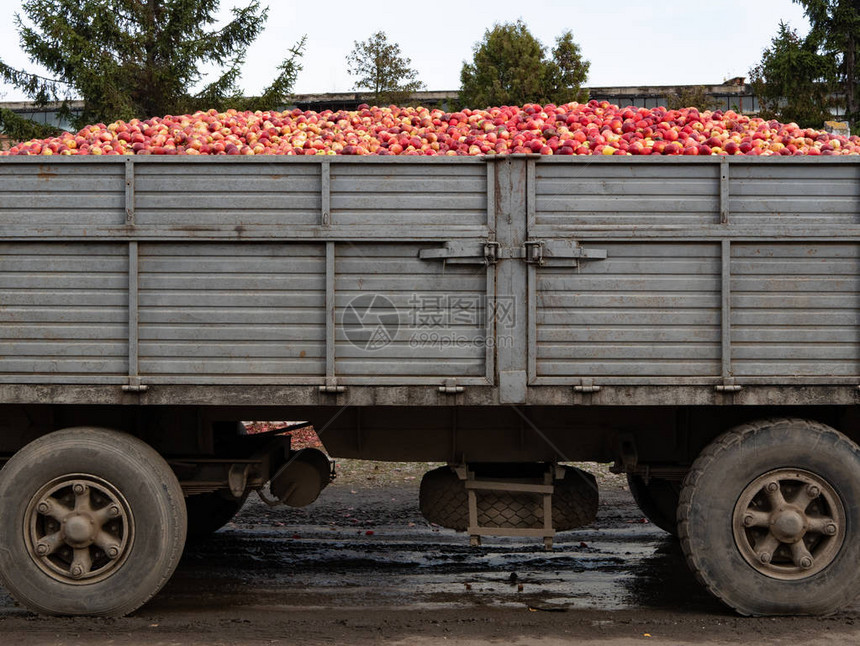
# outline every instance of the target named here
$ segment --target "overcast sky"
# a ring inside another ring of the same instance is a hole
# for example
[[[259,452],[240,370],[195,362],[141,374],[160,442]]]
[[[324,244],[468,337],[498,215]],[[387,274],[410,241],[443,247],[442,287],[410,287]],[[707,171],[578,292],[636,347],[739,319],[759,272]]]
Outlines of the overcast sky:
[[[801,8],[790,0],[713,0],[701,2],[565,0],[494,0],[487,2],[447,1],[318,0],[314,1],[269,0],[270,12],[265,31],[248,52],[241,86],[248,94],[257,93],[267,84],[287,47],[306,33],[308,40],[301,73],[295,88],[297,94],[352,91],[355,80],[347,74],[345,58],[356,42],[381,29],[400,46],[429,90],[457,90],[462,62],[471,59],[473,48],[492,24],[522,19],[540,41],[550,47],[558,35],[569,28],[591,66],[587,86],[713,84],[737,76],[748,76],[748,70],[759,61],[782,19],[805,34],[808,27]],[[20,0],[0,0],[0,58],[8,64],[36,71],[20,48],[12,17],[21,8]],[[0,102],[27,98],[13,87],[0,85]],[[226,19],[230,7],[247,4],[246,0],[221,0],[222,14]]]

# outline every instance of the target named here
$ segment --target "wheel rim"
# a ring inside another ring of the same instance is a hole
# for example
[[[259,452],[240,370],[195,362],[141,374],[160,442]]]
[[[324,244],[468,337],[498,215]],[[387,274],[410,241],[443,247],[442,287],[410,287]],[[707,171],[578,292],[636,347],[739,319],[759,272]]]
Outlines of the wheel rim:
[[[126,498],[108,482],[96,476],[85,474],[70,474],[53,480],[40,489],[31,500],[25,513],[25,542],[29,555],[40,568],[56,581],[72,584],[88,584],[103,580],[116,572],[125,561],[132,547],[134,531],[133,517]]]
[[[795,469],[778,469],[760,476],[744,489],[735,506],[733,516],[733,531],[736,544],[743,558],[758,572],[772,578],[782,580],[797,580],[811,577],[828,567],[838,555],[844,541],[846,529],[846,517],[843,503],[831,485],[823,478],[813,473]]]

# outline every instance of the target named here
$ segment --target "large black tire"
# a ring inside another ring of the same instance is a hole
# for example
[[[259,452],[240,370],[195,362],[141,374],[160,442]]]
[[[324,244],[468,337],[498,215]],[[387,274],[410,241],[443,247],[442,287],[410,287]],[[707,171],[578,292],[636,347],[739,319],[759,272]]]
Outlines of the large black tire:
[[[631,493],[640,510],[651,523],[663,530],[677,537],[677,511],[680,495],[680,483],[660,478],[649,478],[647,484],[641,476],[633,474],[627,474],[628,485]]]
[[[450,467],[440,467],[427,473],[422,480],[419,492],[419,506],[423,516],[438,525],[459,531],[467,531],[469,522],[468,496],[464,483]],[[567,466],[563,478],[555,481],[555,491],[553,495],[553,523],[556,530],[563,531],[587,525],[593,522],[597,512],[598,502],[598,490],[594,476],[577,468]],[[543,497],[538,494],[480,491],[477,496],[478,510],[478,523],[485,527],[533,528],[543,526]]]
[[[247,497],[247,493],[238,499],[234,498],[228,493],[212,492],[188,496],[185,500],[188,520],[188,541],[195,541],[204,539],[212,534],[229,522],[241,509]]]
[[[34,612],[55,615],[123,616],[135,610],[156,594],[169,579],[181,557],[186,535],[186,513],[180,484],[165,460],[145,442],[124,433],[94,428],[70,428],[45,435],[22,448],[0,471],[0,580],[17,601]]]
[[[772,419],[745,425],[726,433],[709,445],[694,463],[685,480],[679,506],[679,536],[689,567],[705,587],[724,603],[744,615],[829,614],[850,603],[860,590],[860,490],[860,449],[844,435],[820,423],[798,419]]]

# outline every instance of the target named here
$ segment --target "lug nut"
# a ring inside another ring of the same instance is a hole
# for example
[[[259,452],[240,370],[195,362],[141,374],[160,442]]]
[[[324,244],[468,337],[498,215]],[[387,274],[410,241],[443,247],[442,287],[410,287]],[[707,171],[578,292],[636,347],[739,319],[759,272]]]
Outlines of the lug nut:
[[[73,491],[75,495],[82,495],[85,493],[86,489],[84,485],[79,483],[76,483],[73,487]]]
[[[813,559],[809,556],[805,556],[801,558],[800,563],[801,568],[805,569],[809,569],[813,567],[814,563]]]
[[[837,526],[833,523],[829,523],[825,526],[824,530],[827,535],[832,536],[836,534],[838,530]]]
[[[821,493],[819,487],[810,484],[807,488],[807,493],[810,498],[814,498],[818,497]]]
[[[119,550],[116,546],[112,546],[107,549],[107,554],[109,558],[114,559],[119,555]]]
[[[38,543],[36,546],[36,553],[41,556],[47,555],[49,551],[49,546],[45,543]]]
[[[111,505],[108,510],[109,515],[113,517],[116,517],[120,515],[120,510],[118,506],[116,505]]]
[[[44,501],[41,501],[37,506],[37,511],[41,514],[47,514],[50,510],[50,506],[48,502]]]
[[[779,489],[779,484],[776,482],[771,482],[767,484],[766,489],[769,493],[776,493]]]
[[[80,565],[73,565],[70,571],[71,576],[75,578],[78,578],[82,576],[84,572],[83,571],[83,567]]]
[[[751,515],[746,515],[743,519],[743,523],[745,527],[750,527],[753,525],[754,521],[754,517]]]
[[[759,560],[764,564],[768,564],[771,562],[772,556],[770,553],[766,552],[762,552],[759,556]]]

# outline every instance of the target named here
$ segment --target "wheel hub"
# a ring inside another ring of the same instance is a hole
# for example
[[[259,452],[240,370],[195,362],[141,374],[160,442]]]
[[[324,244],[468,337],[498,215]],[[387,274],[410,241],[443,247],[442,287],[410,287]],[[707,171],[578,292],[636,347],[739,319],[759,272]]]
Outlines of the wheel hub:
[[[62,522],[62,536],[68,544],[74,547],[85,547],[89,545],[94,541],[96,534],[96,524],[93,518],[87,514],[83,514],[71,513]]]
[[[37,565],[51,577],[61,582],[79,584],[97,582],[113,574],[125,561],[131,548],[134,531],[133,518],[128,503],[122,494],[108,482],[96,476],[85,474],[72,474],[55,479],[41,488],[31,500],[25,513],[27,551]]]
[[[769,577],[784,580],[798,580],[814,575],[826,568],[835,559],[845,538],[846,518],[843,503],[831,485],[821,477],[810,472],[793,469],[780,469],[763,475],[752,482],[743,490],[735,506],[733,516],[733,531],[736,545],[743,558],[757,571]]]

